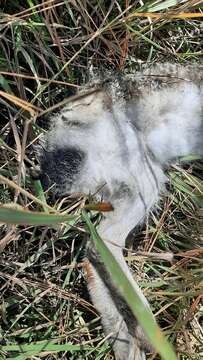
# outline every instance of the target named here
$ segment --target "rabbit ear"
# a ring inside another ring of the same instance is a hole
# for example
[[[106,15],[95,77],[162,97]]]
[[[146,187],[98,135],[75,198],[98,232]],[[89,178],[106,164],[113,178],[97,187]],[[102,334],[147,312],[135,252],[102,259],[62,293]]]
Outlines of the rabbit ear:
[[[52,187],[51,191],[56,197],[59,196],[70,193],[72,185],[76,180],[79,175],[84,163],[85,159],[85,153],[80,149],[73,147],[65,147],[55,146],[55,148],[50,149],[48,148],[41,153],[40,161],[40,165],[41,169],[40,179],[45,190]]]

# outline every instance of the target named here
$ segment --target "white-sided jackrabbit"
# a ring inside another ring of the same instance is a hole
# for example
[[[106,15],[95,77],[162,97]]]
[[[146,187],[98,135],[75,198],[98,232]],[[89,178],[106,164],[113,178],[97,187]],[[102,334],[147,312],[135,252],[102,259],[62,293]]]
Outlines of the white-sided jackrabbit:
[[[48,186],[55,183],[54,192],[58,195],[65,195],[73,192],[94,193],[98,192],[104,201],[110,202],[115,210],[105,214],[97,229],[100,236],[105,240],[107,245],[123,268],[134,287],[138,288],[125,262],[122,249],[125,245],[125,241],[130,231],[144,220],[148,212],[156,203],[167,179],[163,170],[165,166],[181,156],[189,154],[203,154],[203,66],[181,66],[169,64],[160,64],[130,75],[116,76],[105,82],[101,81],[97,90],[70,102],[52,119],[52,129],[48,132],[43,144],[44,151],[41,152],[41,168],[44,183]],[[90,262],[87,269],[89,288],[93,302],[101,314],[104,328],[106,334],[111,334],[116,359],[123,360],[138,360],[145,359],[145,351],[147,346],[142,331],[136,321],[128,312],[128,308],[113,286],[109,286],[108,272],[100,272],[99,260],[91,252],[91,244],[89,244],[87,252]]]

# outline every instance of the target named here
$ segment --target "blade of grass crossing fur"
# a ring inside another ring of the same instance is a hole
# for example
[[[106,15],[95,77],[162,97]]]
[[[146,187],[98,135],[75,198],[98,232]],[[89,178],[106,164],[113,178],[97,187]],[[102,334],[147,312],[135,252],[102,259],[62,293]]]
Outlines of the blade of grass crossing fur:
[[[108,271],[110,272],[116,287],[118,287],[122,295],[130,307],[133,313],[138,320],[140,324],[143,328],[149,339],[151,343],[164,360],[177,360],[176,356],[171,346],[164,336],[158,325],[156,323],[150,311],[139,295],[132,286],[125,274],[103,241],[99,236],[88,215],[83,209],[82,212],[82,217],[86,223],[93,241],[97,250],[101,256]]]

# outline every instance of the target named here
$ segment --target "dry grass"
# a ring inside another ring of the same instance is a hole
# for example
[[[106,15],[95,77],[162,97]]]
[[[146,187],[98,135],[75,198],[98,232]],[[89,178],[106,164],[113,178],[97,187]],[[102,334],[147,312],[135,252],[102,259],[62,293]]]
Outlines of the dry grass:
[[[32,175],[36,165],[33,146],[48,126],[48,116],[52,107],[64,98],[74,93],[76,89],[87,77],[87,66],[105,67],[118,70],[139,68],[142,62],[173,61],[184,64],[200,62],[202,57],[202,1],[149,1],[144,5],[142,1],[76,1],[58,0],[38,1],[2,0],[0,20],[0,86],[1,121],[0,136],[0,203],[14,202],[30,210],[47,211],[47,205],[54,206],[48,194],[44,194],[39,181],[34,180]],[[108,359],[114,358],[110,348],[104,338],[99,316],[91,303],[86,290],[83,269],[83,225],[73,222],[71,226],[45,227],[0,225],[0,287],[1,291],[0,320],[0,359]],[[139,252],[128,254],[128,260],[155,313],[160,324],[176,347],[179,360],[203,359],[203,306],[202,302],[203,234],[202,218],[203,196],[203,163],[197,159],[191,163],[186,162],[169,170],[170,179],[169,192],[162,201],[160,208],[147,219],[147,225],[139,230],[136,235],[141,245]],[[57,203],[54,211],[59,212],[61,204]],[[46,110],[46,115],[38,117],[41,112]],[[84,200],[80,199],[74,211]],[[70,208],[70,201],[64,204]]]

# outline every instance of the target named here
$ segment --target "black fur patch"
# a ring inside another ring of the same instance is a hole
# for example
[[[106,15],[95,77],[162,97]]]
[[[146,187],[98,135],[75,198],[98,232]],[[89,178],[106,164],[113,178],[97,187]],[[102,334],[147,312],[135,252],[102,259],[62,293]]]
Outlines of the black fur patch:
[[[66,192],[67,195],[69,189],[79,173],[83,162],[84,162],[85,154],[80,149],[67,147],[69,148],[57,148],[51,151],[45,149],[41,157],[41,172],[40,179],[44,188],[45,189],[49,189],[54,183],[55,185],[52,191],[56,197],[62,195]]]

